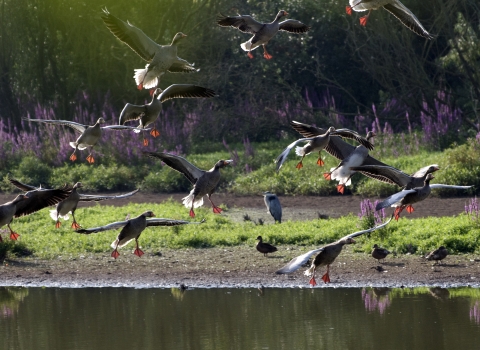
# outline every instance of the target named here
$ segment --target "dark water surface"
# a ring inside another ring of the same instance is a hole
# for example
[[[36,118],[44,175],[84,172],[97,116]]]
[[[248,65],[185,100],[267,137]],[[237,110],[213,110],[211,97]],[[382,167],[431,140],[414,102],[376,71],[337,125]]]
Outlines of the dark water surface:
[[[243,349],[466,349],[480,349],[480,290],[471,288],[447,289],[433,288],[397,289],[377,288],[266,289],[262,291],[254,289],[198,289],[185,291],[164,289],[92,288],[82,289],[32,288],[0,287],[0,349]]]

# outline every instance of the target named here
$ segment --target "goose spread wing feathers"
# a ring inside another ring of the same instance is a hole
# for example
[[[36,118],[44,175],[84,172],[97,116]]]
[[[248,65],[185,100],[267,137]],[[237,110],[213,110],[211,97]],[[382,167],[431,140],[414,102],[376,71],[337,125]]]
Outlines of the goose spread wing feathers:
[[[238,29],[242,32],[252,34],[256,34],[264,25],[264,23],[259,22],[254,19],[248,15],[243,15],[233,16],[229,17],[222,14],[220,14],[217,19],[217,24],[224,27],[228,27],[230,26]]]
[[[126,198],[131,196],[138,192],[139,190],[137,189],[133,191],[125,194],[119,195],[107,196],[109,195],[90,195],[80,194],[80,201],[87,201],[85,202],[92,201],[100,201],[114,199]]]
[[[412,12],[399,1],[395,1],[385,5],[383,7],[397,18],[403,24],[412,31],[418,35],[423,37],[427,39],[433,39],[434,37],[424,28],[420,22]]]
[[[307,262],[312,255],[323,251],[325,247],[320,247],[322,248],[315,249],[308,252],[292,259],[292,260],[283,267],[275,272],[278,274],[285,274],[293,272],[298,269]],[[392,220],[392,216],[391,218],[382,224],[369,229],[356,232],[343,237],[338,240],[339,241],[350,238],[353,238],[376,230],[384,227]]]
[[[297,20],[289,19],[279,23],[279,30],[285,31],[296,34],[309,32],[308,31],[312,28]]]
[[[182,157],[171,154],[166,153],[144,152],[144,154],[152,158],[156,158],[161,160],[167,165],[177,171],[181,173],[194,185],[200,177],[206,172],[198,168],[192,164]]]

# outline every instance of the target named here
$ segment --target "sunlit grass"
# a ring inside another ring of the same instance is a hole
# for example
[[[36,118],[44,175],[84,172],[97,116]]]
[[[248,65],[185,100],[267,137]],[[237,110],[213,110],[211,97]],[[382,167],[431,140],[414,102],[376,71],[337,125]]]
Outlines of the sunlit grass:
[[[205,218],[206,222],[200,225],[185,225],[172,228],[164,227],[147,228],[142,234],[139,241],[143,251],[153,253],[163,248],[209,247],[222,246],[254,245],[259,234],[268,242],[278,245],[310,245],[320,246],[334,241],[341,237],[360,230],[361,221],[355,216],[351,215],[336,219],[301,221],[288,221],[281,224],[256,225],[252,222],[235,222],[224,215],[214,215],[208,207],[197,208],[195,222]],[[454,217],[426,218],[409,220],[405,218],[392,222],[384,229],[359,237],[352,251],[369,253],[374,243],[400,254],[407,253],[423,254],[443,244],[452,253],[480,253],[480,227],[476,221],[464,214]],[[52,258],[60,256],[76,256],[87,253],[107,253],[111,251],[110,244],[114,241],[120,230],[112,230],[89,235],[78,234],[70,228],[71,221],[63,223],[61,229],[55,229],[54,222],[45,209],[32,215],[14,220],[12,227],[21,234],[20,242],[38,258]],[[132,204],[120,207],[98,205],[93,207],[77,209],[76,219],[85,228],[100,226],[116,221],[125,220],[126,216],[134,217],[147,210],[151,210],[159,217],[189,220],[188,210],[179,203],[170,200],[161,204]],[[132,249],[134,245],[130,243],[127,249]],[[3,233],[4,240],[10,244]]]

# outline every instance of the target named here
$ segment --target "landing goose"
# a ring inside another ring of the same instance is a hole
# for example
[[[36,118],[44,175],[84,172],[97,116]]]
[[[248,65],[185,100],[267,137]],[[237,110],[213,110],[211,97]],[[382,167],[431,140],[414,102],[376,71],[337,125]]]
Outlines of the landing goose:
[[[146,89],[155,88],[159,83],[160,78],[166,71],[174,73],[186,73],[199,71],[193,65],[177,56],[177,44],[181,39],[187,36],[180,32],[175,35],[170,45],[160,45],[156,43],[141,30],[128,22],[126,23],[109,13],[105,8],[101,17],[107,27],[115,37],[127,45],[144,60],[148,62],[145,69],[135,69],[134,77],[139,90],[146,88]]]
[[[393,219],[391,217],[389,220],[382,224],[366,230],[356,232],[343,237],[338,240],[323,247],[313,250],[294,258],[286,265],[276,272],[278,274],[285,274],[294,272],[307,262],[313,254],[317,254],[309,269],[303,273],[307,276],[312,276],[309,282],[311,286],[316,286],[315,273],[317,268],[323,266],[327,265],[327,272],[321,277],[325,284],[330,282],[329,271],[329,267],[341,253],[342,249],[345,244],[351,244],[355,243],[354,237],[356,237],[366,233],[372,232],[385,226]]]
[[[183,198],[183,204],[190,209],[189,213],[190,217],[196,217],[193,209],[203,205],[203,198],[206,194],[211,203],[214,213],[219,214],[222,210],[212,202],[211,197],[220,180],[220,169],[232,163],[234,160],[219,160],[214,166],[214,167],[207,171],[199,169],[182,157],[167,153],[143,152],[147,156],[161,160],[168,166],[184,175],[194,186],[189,195]]]
[[[210,89],[190,84],[174,84],[162,91],[160,88],[155,89],[152,100],[149,104],[143,105],[136,105],[127,103],[120,114],[119,124],[122,125],[129,121],[140,120],[138,128],[139,129],[133,130],[138,133],[148,125],[155,122],[159,116],[162,107],[162,103],[168,100],[176,98],[210,98],[216,96],[215,91]],[[154,137],[158,137],[160,134],[154,126],[150,133]],[[144,146],[148,146],[148,141],[144,136],[143,143]]]
[[[272,253],[277,251],[277,248],[269,243],[263,242],[263,240],[261,236],[258,236],[256,240],[258,240],[259,241],[256,246],[257,251],[264,254],[264,255],[266,258],[268,253]]]
[[[145,253],[138,247],[138,239],[140,235],[146,227],[157,226],[175,226],[187,224],[199,224],[193,222],[178,220],[161,218],[151,219],[147,219],[155,216],[152,211],[147,211],[134,218],[123,221],[113,223],[103,226],[87,229],[82,229],[76,230],[77,233],[84,234],[90,234],[115,229],[122,228],[122,229],[114,242],[112,242],[111,247],[115,249],[111,254],[112,257],[116,259],[120,255],[117,249],[126,245],[134,238],[137,246],[133,253],[140,258]],[[199,223],[205,222],[203,221]]]
[[[301,142],[308,142],[302,147],[296,147],[296,154],[302,157],[296,168],[300,170],[303,166],[303,158],[309,154],[318,151],[319,155],[317,162],[317,165],[321,166],[325,165],[321,157],[321,151],[330,145],[331,136],[336,136],[355,140],[369,149],[372,150],[373,146],[368,140],[354,131],[347,129],[335,129],[334,127],[330,127],[325,133],[310,137],[298,139],[287,146],[284,150],[277,158],[275,162],[277,163],[276,169],[277,173],[281,168],[292,148]]]
[[[418,35],[428,39],[432,39],[434,38],[422,25],[413,13],[398,0],[349,0],[350,6],[345,7],[348,15],[352,15],[352,9],[357,12],[368,11],[367,15],[360,18],[360,23],[362,26],[366,26],[370,14],[372,10],[376,10],[382,7],[393,15],[409,29]]]
[[[398,220],[402,211],[406,208],[407,212],[410,213],[414,212],[413,204],[425,200],[430,194],[432,189],[441,188],[464,189],[468,189],[473,186],[463,186],[439,184],[434,184],[430,185],[430,182],[434,177],[430,172],[426,177],[423,186],[407,190],[403,190],[387,198],[381,202],[377,203],[375,210],[377,211],[390,206],[395,208],[393,215],[397,221]]]
[[[264,202],[266,206],[268,211],[272,216],[273,217],[275,222],[281,223],[282,217],[282,208],[280,202],[276,194],[271,193],[267,191],[263,194],[264,198]]]
[[[326,180],[338,180],[337,191],[342,194],[344,193],[345,187],[351,185],[351,178],[355,171],[351,170],[352,167],[359,166],[365,163],[366,160],[369,155],[369,150],[364,145],[360,144],[345,158],[341,161],[337,167],[330,169],[330,172],[325,172],[323,175]],[[376,135],[374,132],[370,131],[367,134],[366,139],[369,140]]]
[[[93,126],[89,126],[71,121],[63,120],[54,120],[34,119],[22,118],[25,120],[32,122],[38,122],[47,124],[68,126],[81,133],[77,140],[68,144],[75,149],[69,159],[74,162],[77,158],[76,154],[77,150],[82,150],[88,148],[90,152],[86,160],[91,164],[95,162],[92,152],[93,148],[100,138],[102,134],[102,130],[136,130],[136,128],[128,126],[119,125],[99,126],[105,123],[104,118],[99,118]]]
[[[238,29],[242,32],[254,35],[248,41],[241,44],[243,50],[248,52],[247,56],[252,59],[253,57],[251,51],[262,45],[264,52],[264,58],[268,60],[273,57],[266,51],[266,46],[271,39],[276,35],[278,31],[286,31],[295,34],[305,33],[309,31],[310,27],[299,21],[290,19],[280,22],[281,18],[288,15],[287,11],[280,10],[272,23],[262,23],[257,21],[248,15],[241,15],[229,17],[220,14],[217,20],[218,26],[228,27],[230,26]]]
[[[66,188],[52,189],[45,189],[39,188],[37,189],[29,190],[26,193],[18,195],[15,199],[0,206],[0,228],[6,224],[10,231],[10,238],[15,241],[19,237],[18,233],[14,232],[10,226],[12,219],[31,214],[44,208],[58,203],[66,198],[70,195],[71,189]],[[14,179],[10,179],[11,184],[18,181]],[[0,241],[2,240],[0,235]]]
[[[391,166],[365,165],[354,167],[350,167],[351,170],[362,173],[364,175],[380,181],[392,184],[396,184],[404,189],[410,189],[423,186],[425,180],[427,175],[440,169],[437,164],[431,164],[420,169],[412,175],[407,174],[398,169]]]

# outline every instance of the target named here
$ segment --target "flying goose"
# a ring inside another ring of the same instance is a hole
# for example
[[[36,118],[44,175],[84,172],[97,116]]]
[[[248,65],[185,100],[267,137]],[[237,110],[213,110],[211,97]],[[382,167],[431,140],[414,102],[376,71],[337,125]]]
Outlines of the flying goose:
[[[398,169],[391,166],[365,165],[354,167],[350,167],[351,170],[362,173],[364,175],[380,181],[392,184],[396,184],[404,189],[410,189],[423,186],[427,174],[432,173],[440,169],[437,164],[431,164],[420,169],[412,175],[407,174]]]
[[[76,154],[77,150],[82,150],[88,147],[90,151],[86,160],[91,164],[95,162],[92,152],[93,148],[100,138],[102,134],[102,130],[137,130],[136,128],[128,126],[119,125],[99,126],[105,123],[105,121],[101,116],[93,126],[89,126],[74,122],[65,120],[53,120],[35,119],[21,118],[30,122],[37,122],[55,125],[62,125],[70,127],[81,133],[77,140],[68,144],[75,149],[69,159],[74,162],[77,158]]]
[[[161,218],[151,219],[147,219],[155,216],[152,211],[147,211],[134,218],[123,221],[113,223],[103,226],[87,229],[82,229],[76,230],[77,233],[84,234],[90,234],[115,229],[122,228],[115,241],[110,246],[115,249],[111,254],[112,257],[116,259],[120,255],[117,249],[126,245],[134,238],[137,246],[133,253],[140,258],[144,253],[138,246],[138,239],[140,235],[146,227],[155,226],[175,226],[187,224],[199,224],[196,222],[191,222],[187,221]]]
[[[385,226],[393,219],[391,217],[389,220],[382,224],[366,230],[356,232],[343,237],[338,240],[323,247],[309,251],[306,253],[294,258],[282,268],[275,273],[280,274],[285,274],[294,272],[307,262],[313,254],[317,254],[309,269],[303,273],[307,276],[312,276],[309,282],[310,285],[314,286],[316,285],[315,274],[317,268],[323,266],[327,265],[327,272],[322,276],[322,280],[326,283],[330,283],[329,271],[329,267],[341,253],[342,249],[345,244],[351,244],[355,243],[354,237],[356,237],[366,233],[372,232]]]
[[[356,172],[350,169],[353,167],[358,166],[364,164],[366,159],[369,155],[369,150],[364,145],[360,144],[345,158],[341,161],[337,167],[330,169],[330,172],[325,172],[323,175],[326,180],[338,180],[337,191],[342,194],[344,193],[345,187],[351,185],[351,177]],[[369,140],[376,135],[374,132],[370,131],[367,134],[366,139]]]
[[[170,45],[160,45],[156,43],[141,30],[128,22],[126,23],[109,13],[107,9],[103,9],[102,19],[107,27],[115,37],[127,45],[144,60],[148,62],[145,69],[135,69],[134,77],[139,90],[146,88],[146,89],[155,88],[159,83],[160,77],[167,71],[173,73],[186,73],[199,71],[193,65],[177,56],[177,45],[179,41],[187,36],[180,32],[175,35]]]
[[[268,60],[273,57],[266,51],[266,46],[271,39],[276,35],[278,31],[286,31],[295,34],[305,33],[309,31],[310,27],[299,21],[290,19],[280,22],[281,18],[288,15],[287,11],[280,10],[272,23],[262,23],[257,21],[248,15],[241,15],[229,17],[221,14],[218,17],[217,24],[224,27],[228,27],[230,26],[238,29],[244,33],[252,34],[254,36],[249,40],[241,44],[241,48],[249,53],[246,55],[252,60],[254,56],[250,52],[260,46],[262,46],[264,50],[264,58]]]
[[[430,181],[435,177],[430,173],[425,177],[424,186],[411,189],[407,190],[403,190],[387,198],[381,202],[377,203],[375,210],[377,211],[390,206],[395,208],[393,215],[395,218],[395,220],[398,220],[402,211],[406,208],[407,212],[410,213],[414,212],[413,204],[421,201],[427,198],[430,194],[432,189],[441,188],[464,189],[468,189],[473,186],[463,186],[439,184],[434,184],[430,185]]]
[[[448,251],[444,246],[440,246],[439,248],[428,253],[425,257],[428,261],[434,260],[435,262],[435,264],[439,264],[439,260],[440,261],[447,257],[448,253]]]
[[[265,191],[263,195],[264,197],[264,201],[267,208],[267,209],[274,219],[275,222],[277,222],[281,223],[282,215],[282,208],[280,202],[278,198],[275,194],[269,192],[269,191]]]
[[[288,145],[275,161],[277,163],[276,170],[279,171],[286,159],[292,148],[296,146],[298,143],[308,141],[303,147],[296,147],[296,154],[302,157],[296,168],[300,170],[303,166],[302,162],[305,156],[313,152],[318,151],[319,155],[317,162],[317,165],[321,166],[325,165],[321,157],[321,151],[329,146],[332,135],[355,140],[369,149],[372,150],[373,146],[369,141],[354,131],[347,129],[335,129],[334,127],[330,127],[325,133],[318,135],[299,139]]]
[[[57,228],[61,227],[60,218],[68,221],[70,212],[72,214],[73,220],[71,227],[75,229],[80,228],[80,225],[76,222],[74,214],[79,201],[100,201],[104,200],[125,198],[133,195],[138,192],[138,189],[128,193],[121,195],[107,196],[109,195],[87,195],[78,193],[76,189],[84,187],[81,182],[77,182],[71,189],[71,192],[69,196],[57,204],[56,209],[50,211],[50,217],[57,222],[55,226]],[[28,191],[42,189],[41,187],[37,188],[37,187],[25,184],[17,180],[10,179],[11,184],[24,191]]]
[[[148,125],[155,122],[159,115],[162,108],[162,103],[168,100],[176,98],[208,98],[216,96],[215,92],[210,89],[190,84],[174,84],[162,91],[160,88],[155,89],[152,100],[149,104],[143,105],[134,105],[127,102],[120,115],[119,124],[124,125],[127,121],[140,120],[139,128],[133,131],[138,133]],[[154,137],[158,137],[160,134],[154,126],[150,133]],[[144,136],[143,143],[144,146],[148,146],[148,141]]]
[[[218,214],[223,210],[212,203],[211,196],[220,180],[220,169],[232,163],[234,160],[219,160],[214,166],[214,167],[207,171],[199,169],[182,157],[167,153],[144,152],[144,154],[152,158],[160,159],[162,161],[168,166],[184,175],[194,186],[189,195],[183,198],[183,204],[190,209],[189,213],[190,217],[196,217],[193,209],[203,205],[203,198],[206,194],[212,205],[213,212]]]
[[[257,251],[264,254],[264,255],[266,258],[268,253],[272,253],[277,251],[277,248],[274,246],[268,243],[263,242],[263,240],[261,236],[259,236],[255,239],[259,241],[256,246]]]
[[[0,206],[0,228],[6,224],[10,231],[10,238],[15,241],[19,237],[18,233],[14,232],[10,226],[12,219],[31,214],[48,206],[54,205],[65,199],[70,195],[71,189],[66,188],[52,189],[46,189],[38,188],[19,195],[15,199]],[[10,179],[12,184],[18,180]],[[0,241],[2,240],[0,235]]]
[[[398,0],[349,0],[350,6],[346,6],[346,11],[348,15],[352,15],[352,9],[357,12],[368,11],[367,15],[360,18],[360,23],[362,26],[366,26],[370,14],[372,10],[376,10],[382,7],[393,15],[409,29],[418,35],[428,39],[432,39],[434,38],[422,25],[413,13]]]
[[[380,248],[377,244],[374,244],[373,249],[370,255],[380,263],[380,260],[384,260],[390,253],[391,252],[384,248]]]

